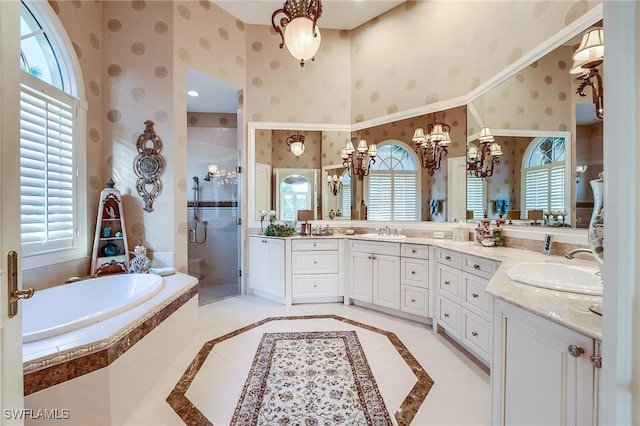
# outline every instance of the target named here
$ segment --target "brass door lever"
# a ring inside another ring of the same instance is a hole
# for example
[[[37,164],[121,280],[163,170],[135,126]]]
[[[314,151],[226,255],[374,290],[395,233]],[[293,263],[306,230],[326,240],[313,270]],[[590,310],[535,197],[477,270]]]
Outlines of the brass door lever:
[[[16,251],[11,251],[7,254],[8,284],[8,317],[11,318],[18,314],[18,302],[19,300],[31,298],[35,292],[33,288],[22,290],[18,289],[18,266],[17,261],[18,257]]]

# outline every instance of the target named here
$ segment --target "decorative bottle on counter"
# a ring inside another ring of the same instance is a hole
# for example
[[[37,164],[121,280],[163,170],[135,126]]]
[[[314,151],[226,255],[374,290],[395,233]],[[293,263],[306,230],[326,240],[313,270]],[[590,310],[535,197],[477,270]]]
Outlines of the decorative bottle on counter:
[[[603,178],[601,173],[600,178],[590,181],[594,198],[594,206],[588,229],[588,240],[590,248],[596,256],[597,260],[601,263],[603,263],[604,253],[604,248],[603,244],[604,236],[603,198]]]
[[[140,243],[135,246],[133,253],[134,257],[130,262],[129,273],[139,273],[143,274],[148,273],[151,267],[151,261],[146,255],[147,251],[146,247]]]

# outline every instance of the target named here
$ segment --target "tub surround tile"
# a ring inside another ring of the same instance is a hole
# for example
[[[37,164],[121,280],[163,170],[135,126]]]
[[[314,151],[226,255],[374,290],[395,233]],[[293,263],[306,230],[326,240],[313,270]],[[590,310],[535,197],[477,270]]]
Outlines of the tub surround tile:
[[[395,349],[415,376],[417,381],[394,415],[399,425],[409,425],[433,385],[433,380],[399,338],[393,333],[371,325],[333,314],[322,314],[318,315],[302,315],[269,317],[232,331],[207,342],[203,345],[169,395],[166,400],[187,425],[211,425],[212,423],[185,395],[187,391],[215,345],[273,321],[329,319],[342,322],[356,327],[386,336]]]
[[[126,327],[106,341],[86,346],[69,349],[52,357],[26,362],[24,366],[24,392],[25,396],[108,366],[116,360],[155,328],[164,320],[195,296],[197,295],[197,280],[187,276],[182,277],[189,277],[186,287],[179,292],[177,297],[172,300],[167,300],[157,311],[148,313],[139,320]]]

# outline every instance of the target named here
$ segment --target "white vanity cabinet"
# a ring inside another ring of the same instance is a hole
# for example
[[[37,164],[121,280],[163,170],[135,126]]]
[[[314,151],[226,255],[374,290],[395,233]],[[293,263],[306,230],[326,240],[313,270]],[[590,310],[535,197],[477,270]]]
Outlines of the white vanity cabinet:
[[[248,286],[257,294],[267,298],[283,302],[286,294],[285,289],[285,240],[280,238],[272,238],[261,236],[249,236],[249,269]]]
[[[350,291],[349,298],[400,311],[400,243],[394,243],[363,241],[350,241],[349,287]]]
[[[497,262],[442,248],[437,248],[434,279],[436,288],[435,319],[438,331],[444,330],[458,341],[486,364],[490,364],[492,303],[490,296],[484,290],[497,268]]]
[[[429,317],[429,246],[425,245],[410,244],[402,243],[401,248],[400,269],[401,267],[400,288],[401,292],[400,299],[401,303],[400,310],[405,312],[423,317]]]
[[[340,260],[338,239],[308,239],[291,239],[291,293],[293,302],[326,301],[338,300],[340,295],[339,286],[339,272]]]
[[[492,425],[534,424],[541,425],[592,425],[597,423],[597,383],[599,355],[599,343],[595,340],[500,300],[495,300],[492,372]]]

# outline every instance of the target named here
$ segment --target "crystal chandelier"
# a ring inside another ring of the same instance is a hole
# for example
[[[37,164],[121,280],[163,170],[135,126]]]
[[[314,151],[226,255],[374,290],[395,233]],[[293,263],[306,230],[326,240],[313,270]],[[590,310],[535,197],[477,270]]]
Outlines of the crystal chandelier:
[[[602,78],[598,71],[597,66],[602,64],[604,55],[603,32],[602,28],[599,27],[591,29],[584,34],[580,45],[573,56],[574,63],[570,71],[571,74],[578,74],[577,78],[580,82],[576,92],[582,97],[588,96],[583,92],[587,87],[591,87],[592,91],[592,100],[594,104],[597,118],[603,119],[603,85]]]
[[[436,112],[433,123],[428,125],[428,134],[425,135],[423,128],[416,128],[412,140],[416,144],[415,149],[419,156],[421,161],[422,167],[427,170],[431,177],[436,170],[440,168],[443,156],[447,155],[447,146],[451,143],[450,136],[450,126],[439,121]]]
[[[467,147],[467,165],[466,169],[472,174],[479,178],[492,177],[495,165],[499,164],[499,158],[503,153],[499,144],[495,140],[491,133],[489,128],[483,126],[479,139],[480,143],[479,147],[470,142]]]
[[[335,173],[333,176],[328,176],[327,178],[327,182],[331,193],[335,196],[339,193],[342,187],[342,180],[343,180],[342,176],[338,177]]]
[[[286,45],[291,55],[295,58],[300,61],[301,68],[305,66],[305,61],[313,60],[321,42],[321,35],[317,23],[322,13],[322,0],[285,0],[283,8],[277,9],[272,15],[272,25],[274,29],[280,36],[282,41],[279,45],[281,49]],[[283,15],[279,21],[279,26],[276,22],[277,15]]]
[[[370,166],[375,163],[375,158],[377,155],[377,147],[374,143],[368,146],[366,140],[362,139],[358,143],[357,149],[355,149],[353,144],[350,140],[342,151],[343,164],[347,169],[350,176],[356,176],[359,180],[363,180],[364,176],[368,176],[369,172]]]
[[[304,143],[306,138],[298,131],[296,131],[295,134],[289,136],[285,141],[291,152],[297,157],[298,157],[304,152],[305,148]]]

